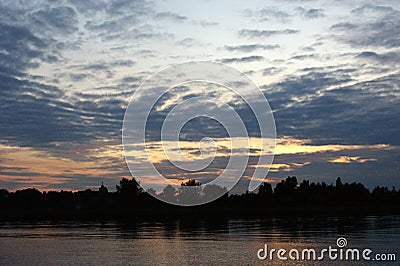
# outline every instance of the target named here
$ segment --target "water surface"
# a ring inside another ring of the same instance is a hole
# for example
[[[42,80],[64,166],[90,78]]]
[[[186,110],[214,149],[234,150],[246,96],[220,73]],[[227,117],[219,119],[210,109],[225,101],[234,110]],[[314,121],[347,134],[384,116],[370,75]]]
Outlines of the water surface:
[[[320,263],[307,261],[281,261],[275,258],[272,262],[268,260],[262,261],[257,258],[257,251],[267,244],[269,248],[299,249],[312,248],[318,250],[331,246],[336,247],[337,237],[345,237],[348,242],[347,247],[363,249],[368,248],[375,252],[396,254],[397,262],[336,262],[328,261],[336,265],[397,265],[400,260],[400,216],[336,217],[298,218],[294,217],[257,219],[170,219],[156,221],[140,220],[123,222],[119,221],[81,222],[74,221],[46,222],[0,222],[0,265],[106,265],[110,264],[125,265],[219,265],[326,265],[327,261]]]

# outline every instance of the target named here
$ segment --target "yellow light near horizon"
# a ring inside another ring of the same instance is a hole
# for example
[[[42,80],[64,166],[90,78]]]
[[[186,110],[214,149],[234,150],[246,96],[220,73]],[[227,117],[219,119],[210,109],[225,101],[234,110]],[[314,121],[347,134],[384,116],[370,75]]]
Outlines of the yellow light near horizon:
[[[111,161],[120,160],[120,170],[126,170],[122,146],[121,144],[111,144],[68,151],[71,156],[58,157],[43,150],[4,145],[0,143],[2,166],[13,172],[9,174],[0,174],[0,180],[8,182],[18,182],[24,185],[34,184],[43,185],[68,183],[71,179],[62,177],[63,174],[71,176],[76,175],[99,176],[117,179],[122,177],[116,176]],[[369,145],[312,145],[310,140],[304,140],[288,138],[278,138],[276,142],[275,155],[298,154],[308,154],[332,151],[352,151],[352,155],[358,150],[368,149],[381,150],[388,150],[396,148],[385,144]],[[236,138],[237,147],[231,154],[232,140],[228,138],[213,139],[216,146],[220,148],[215,155],[217,157],[242,156],[256,156],[260,154],[260,150],[265,141],[259,138],[252,138],[246,139]],[[165,163],[167,159],[163,150],[163,144],[167,148],[176,147],[176,143],[168,142],[149,142],[147,154],[140,153],[124,154],[136,158],[137,167],[140,167],[141,160],[149,156],[152,163],[164,168],[173,166]],[[288,171],[310,164],[311,162],[287,162],[283,163],[274,163],[270,165],[248,165],[252,168],[269,168],[271,172]],[[327,162],[336,163],[347,163],[354,162],[363,163],[376,160],[372,158],[364,158],[356,155],[348,156],[342,156],[331,159]],[[178,146],[189,151],[199,151],[199,142],[181,141]],[[175,176],[170,180],[179,185],[184,176]],[[220,173],[222,169],[211,169],[216,173]],[[246,154],[244,148],[251,148]],[[272,151],[271,147],[266,147],[267,151]],[[206,168],[205,173],[212,174]],[[23,173],[38,173],[29,175]],[[215,156],[210,152],[210,156]]]

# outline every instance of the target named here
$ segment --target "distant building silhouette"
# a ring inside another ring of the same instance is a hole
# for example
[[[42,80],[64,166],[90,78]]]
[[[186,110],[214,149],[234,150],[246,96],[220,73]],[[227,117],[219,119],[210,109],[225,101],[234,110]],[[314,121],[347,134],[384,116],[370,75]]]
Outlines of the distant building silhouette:
[[[101,182],[101,186],[99,188],[99,192],[103,194],[109,193],[108,192],[108,191],[107,187],[104,186],[103,182]]]

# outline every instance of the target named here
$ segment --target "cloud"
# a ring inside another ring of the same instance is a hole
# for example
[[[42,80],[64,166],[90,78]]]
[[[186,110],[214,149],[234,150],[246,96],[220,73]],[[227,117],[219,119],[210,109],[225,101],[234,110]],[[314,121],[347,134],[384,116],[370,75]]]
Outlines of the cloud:
[[[55,56],[52,54],[47,54],[46,52],[48,45],[44,40],[35,36],[28,28],[20,26],[13,26],[0,23],[0,59],[2,62],[2,68],[15,74],[20,73],[29,68],[34,68],[38,67],[41,61],[48,61],[49,56]]]
[[[271,21],[288,22],[291,16],[288,12],[284,11],[278,7],[275,7],[271,6],[269,7],[265,7],[261,9],[255,10],[248,9],[244,10],[243,14],[247,17],[252,18],[257,18],[257,20],[261,22],[266,21]]]
[[[301,95],[305,96],[309,93],[313,93],[319,90],[351,81],[351,77],[347,74],[338,73],[335,71],[330,72],[328,71],[315,71],[315,69],[307,69],[307,73],[300,73],[297,75],[289,75],[283,78],[282,80],[275,84],[278,94],[278,92],[283,90],[287,93],[289,93],[289,97],[292,95],[301,96]]]
[[[374,47],[397,48],[400,46],[400,20],[399,22],[400,11],[390,6],[364,5],[351,11],[351,18],[331,26],[331,29],[335,34],[336,39],[349,44],[355,47]]]
[[[310,19],[320,18],[325,16],[324,10],[320,8],[312,8],[308,9],[303,7],[297,7],[292,10],[284,10],[278,6],[269,6],[259,9],[255,10],[247,9],[243,12],[244,16],[250,18],[254,19],[259,22],[266,22],[266,21],[274,23],[278,22],[283,24],[291,22],[295,16],[299,16],[303,18]]]
[[[356,26],[358,25],[347,22],[341,22],[336,24],[335,24],[330,27],[331,30],[346,31],[352,30],[358,27]]]
[[[263,76],[267,76],[274,75],[280,73],[284,70],[283,68],[271,67],[267,68],[266,68],[262,70],[262,74]]]
[[[248,57],[233,58],[229,58],[221,59],[220,61],[223,63],[242,63],[251,62],[260,61],[264,59],[264,57],[262,56],[246,56]]]
[[[175,43],[178,45],[187,47],[191,47],[195,45],[196,43],[195,39],[191,38],[187,37],[189,38],[185,38]]]
[[[0,138],[4,141],[10,141],[14,143],[18,143],[23,146],[27,145],[42,146],[61,139],[68,140],[73,139],[83,134],[76,132],[66,132],[70,130],[77,129],[77,123],[73,120],[78,119],[79,115],[71,113],[72,104],[65,102],[66,97],[64,92],[55,86],[44,84],[42,79],[35,79],[26,72],[30,69],[39,67],[44,62],[53,63],[57,61],[54,54],[49,49],[49,43],[44,39],[37,37],[27,27],[7,25],[0,23],[0,51],[1,49],[0,57],[2,61],[2,70],[0,76],[0,83],[2,87],[0,91],[0,100],[2,104],[2,111],[0,114],[0,124],[2,128],[0,134]],[[62,118],[66,118],[65,121],[61,121]]]
[[[104,4],[99,5],[100,7],[104,7],[106,12],[110,15],[113,16],[118,15],[122,15],[124,16],[128,14],[130,15],[135,14],[133,15],[140,16],[147,15],[153,11],[153,3],[143,0],[137,0],[133,1],[129,0],[114,0],[110,1],[105,1]]]
[[[289,58],[289,60],[300,60],[300,61],[308,59],[313,59],[319,57],[315,54],[298,54],[300,55],[295,55]]]
[[[96,62],[90,62],[86,64],[75,65],[71,65],[69,68],[75,70],[73,71],[78,71],[81,73],[70,73],[73,75],[84,75],[86,74],[81,72],[83,71],[87,71],[93,73],[99,72],[103,72],[111,74],[116,69],[114,68],[125,67],[132,67],[135,63],[135,62],[129,59],[125,60],[122,59],[120,60],[115,59],[111,61],[100,60]]]
[[[398,135],[400,128],[392,126],[400,123],[397,113],[399,80],[399,75],[387,75],[382,77],[360,82],[355,82],[347,72],[339,69],[324,70],[324,72],[310,69],[308,73],[299,75],[289,76],[281,82],[265,87],[266,95],[273,110],[277,129],[280,134],[302,138],[310,138],[316,143],[325,143],[329,140],[334,143],[348,144],[353,143],[376,143],[379,139],[379,143],[387,143],[393,145],[399,145]]]
[[[113,180],[128,175],[120,147],[110,147],[120,144],[122,122],[129,97],[149,74],[177,61],[195,58],[215,59],[218,52],[224,52],[219,57],[223,63],[241,63],[242,70],[254,74],[256,83],[269,82],[263,89],[272,107],[279,136],[290,136],[296,139],[309,139],[310,143],[287,146],[286,151],[277,155],[271,179],[278,180],[284,175],[292,174],[325,178],[329,175],[353,175],[375,183],[373,176],[383,175],[389,182],[398,183],[398,171],[399,119],[398,115],[400,78],[397,68],[399,62],[399,9],[394,6],[362,5],[350,11],[348,5],[330,9],[326,4],[322,8],[309,2],[299,9],[284,6],[264,7],[249,11],[250,17],[238,17],[237,32],[226,44],[219,41],[230,26],[222,15],[217,22],[193,19],[184,12],[163,12],[152,2],[138,0],[86,1],[67,0],[60,2],[0,2],[0,104],[0,143],[16,148],[29,155],[0,170],[7,183],[0,180],[0,184],[10,184],[15,187],[28,184],[44,187],[77,188],[87,187],[102,179]],[[183,128],[182,139],[192,142],[206,136],[222,137],[226,133],[220,125],[204,119],[200,119]],[[230,103],[244,121],[251,137],[259,136],[259,130],[248,107],[231,94],[209,94]],[[156,132],[158,124],[180,99],[190,98],[194,94],[182,92],[178,98],[170,94],[160,100],[161,109],[152,113],[148,124],[150,133]],[[316,32],[304,38],[305,42],[286,45],[301,29],[315,26]],[[48,173],[54,165],[62,164],[64,159],[85,164],[68,169],[67,165],[57,173]],[[1,162],[3,167],[8,163],[10,151],[2,146]],[[205,34],[189,35],[196,30],[212,30],[211,39],[204,39]],[[264,51],[273,50],[272,65],[268,66]],[[37,168],[46,162],[52,163],[40,171],[24,163],[35,162]],[[223,164],[224,157],[217,162],[205,176],[211,178],[211,172]],[[202,49],[172,49],[181,46],[196,47],[203,44]],[[278,37],[279,43],[265,42],[268,37]],[[311,24],[310,19],[322,18],[321,25]],[[240,42],[244,37],[258,41]],[[23,147],[29,147],[38,153],[33,154]],[[379,148],[375,145],[384,145],[391,148]],[[318,31],[320,26],[330,32]],[[86,166],[88,160],[95,163]],[[179,28],[170,26],[180,23]]]
[[[243,29],[238,32],[239,36],[239,37],[256,38],[263,38],[270,37],[278,35],[288,35],[295,34],[299,32],[299,30],[290,29],[280,30],[257,30]]]
[[[83,26],[82,33],[85,33],[84,37],[93,38],[101,38],[102,41],[112,41],[118,39],[124,44],[133,40],[136,42],[145,42],[146,40],[171,38],[172,34],[170,33],[164,32],[158,27],[156,23],[152,23],[148,18],[153,18],[157,15],[154,9],[154,3],[152,2],[142,0],[132,1],[123,0],[117,1],[106,1],[98,4],[96,3],[91,12],[81,12],[85,17],[85,22]],[[164,12],[160,12],[159,16],[156,20],[163,18],[170,19],[174,17],[174,13]],[[85,4],[75,3],[79,6],[79,10],[84,9]],[[102,14],[97,16],[93,14]]]
[[[364,51],[356,55],[357,60],[358,59],[365,59],[363,60],[373,61],[377,62],[381,64],[387,64],[391,65],[400,63],[400,52],[391,52],[381,53],[379,54],[374,52],[368,51]]]
[[[81,73],[72,73],[69,75],[71,80],[74,81],[82,81],[88,78],[89,77],[91,77],[91,75],[89,75]]]
[[[355,57],[366,58],[377,58],[378,56],[379,55],[374,52],[366,51],[360,53]]]
[[[349,158],[359,163],[352,163],[350,166],[357,170],[360,164],[370,162],[365,165],[372,166],[378,161],[387,163],[398,148],[386,145],[337,145],[333,144],[325,145],[315,145],[311,144],[311,140],[304,140],[289,138],[278,138],[276,143],[275,158],[274,162],[271,166],[269,174],[269,179],[274,179],[274,176],[296,175],[298,174],[305,175],[308,180],[311,174],[314,179],[321,175],[325,181],[327,177],[334,178],[337,176],[347,176],[338,164],[329,162],[333,158]],[[148,150],[150,154],[154,154],[153,159],[158,170],[168,178],[173,180],[189,178],[195,178],[204,183],[218,176],[225,167],[228,161],[229,156],[247,156],[241,149],[234,149],[231,154],[230,142],[228,138],[223,139],[216,137],[214,140],[218,148],[212,165],[203,170],[192,173],[188,173],[171,165],[165,158],[160,142],[152,142]],[[259,151],[261,139],[257,138],[250,138],[251,151],[248,165],[243,178],[250,178],[255,167],[267,170],[268,165],[258,165],[256,155]],[[185,154],[198,155],[198,143],[190,141],[180,141],[179,146]],[[177,143],[174,144],[167,142],[164,147],[178,147]],[[327,175],[327,169],[333,169],[334,176]],[[363,177],[367,178],[373,178],[373,174],[369,173]],[[375,159],[367,159],[366,155],[373,156]],[[361,176],[369,172],[363,170]],[[244,193],[245,187],[242,187]],[[314,170],[310,172],[310,168]]]
[[[291,163],[274,163],[269,166],[267,165],[259,165],[257,164],[250,167],[257,168],[264,168],[266,171],[269,167],[269,173],[288,172],[292,172],[295,168],[299,168],[307,165],[311,163],[312,162],[297,163],[299,162],[295,162]]]
[[[103,145],[102,148],[93,148],[87,149],[81,148],[88,144],[80,145],[79,155],[71,151],[65,150],[57,155],[53,154],[53,150],[43,149],[25,148],[0,144],[0,148],[8,154],[0,154],[0,161],[4,160],[3,165],[0,169],[0,185],[5,181],[9,189],[32,187],[40,188],[45,190],[53,188],[66,189],[81,189],[99,185],[101,181],[105,181],[106,185],[110,185],[114,186],[117,181],[124,176],[130,175],[121,154],[121,145]],[[69,148],[73,147],[72,143]]]
[[[182,22],[187,20],[189,19],[185,16],[182,16],[178,14],[171,12],[158,12],[160,13],[156,13],[154,17],[156,19],[169,19],[176,22]]]
[[[193,23],[195,25],[199,25],[203,27],[211,27],[219,25],[220,23],[213,21],[197,20],[192,20],[191,23]]]
[[[368,15],[371,17],[378,17],[383,16],[389,13],[393,12],[394,9],[392,7],[388,6],[381,6],[375,5],[367,4],[360,7],[356,8],[351,11],[352,14],[359,16]]]
[[[0,75],[0,82],[2,86],[0,93],[0,98],[3,107],[0,116],[0,124],[2,128],[0,135],[0,139],[20,146],[41,147],[53,147],[62,143],[77,143],[104,138],[111,139],[119,139],[126,100],[126,96],[118,98],[118,93],[111,93],[107,95],[85,94],[79,93],[66,95],[64,91],[56,87],[36,82]],[[74,79],[81,80],[87,76],[76,73]]]
[[[78,30],[77,23],[78,25],[77,15],[74,9],[68,6],[59,6],[57,7],[44,7],[34,12],[28,14],[28,23],[38,32],[44,35],[66,35],[71,34]]]
[[[96,37],[101,39],[103,41],[111,41],[117,39],[123,42],[127,42],[133,40],[139,43],[146,41],[146,40],[169,39],[173,37],[173,34],[159,31],[160,30],[149,24],[141,24],[139,23],[141,16],[137,17],[134,15],[128,15],[123,17],[117,18],[110,18],[109,20],[93,21],[88,21],[84,26],[87,30],[89,32]],[[127,25],[130,25],[129,29],[126,29]],[[121,27],[121,25],[125,25],[125,27]]]
[[[325,17],[324,10],[319,8],[316,8],[306,9],[302,7],[298,7],[297,10],[298,13],[304,17],[308,19],[313,19],[318,18]]]
[[[372,159],[362,158],[358,156],[339,156],[341,157],[334,158],[329,160],[329,162],[334,163],[341,163],[345,164],[354,163],[364,163],[372,161],[376,161],[376,159]]]
[[[252,44],[247,44],[249,45],[244,45],[228,46],[224,46],[225,49],[229,51],[249,52],[252,52],[256,50],[271,50],[276,49],[280,47],[280,45],[270,45]]]
[[[73,7],[80,13],[84,14],[87,16],[94,16],[97,12],[102,11],[106,9],[107,3],[102,1],[89,0],[85,1],[75,0],[68,0],[68,3]]]

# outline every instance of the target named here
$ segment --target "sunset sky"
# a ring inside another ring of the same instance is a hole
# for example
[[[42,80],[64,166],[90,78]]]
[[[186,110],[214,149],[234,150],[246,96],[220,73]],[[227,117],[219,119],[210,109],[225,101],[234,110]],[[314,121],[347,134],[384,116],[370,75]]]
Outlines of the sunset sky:
[[[400,1],[337,1],[299,0],[273,1],[104,1],[0,1],[0,187],[12,190],[30,187],[48,190],[97,188],[102,181],[112,190],[122,177],[130,177],[122,149],[121,132],[125,109],[136,88],[150,75],[170,65],[193,60],[208,60],[227,64],[245,73],[258,85],[268,100],[275,118],[277,138],[275,157],[266,181],[274,183],[290,175],[318,182],[332,183],[339,176],[346,182],[363,182],[369,189],[379,185],[400,187]],[[210,179],[225,166],[226,153],[222,150],[216,153],[215,163],[209,168],[190,177]],[[171,165],[160,157],[154,156],[154,163],[173,180],[188,177],[183,173],[171,171]],[[194,150],[199,149],[197,139],[188,137],[182,143],[183,147]],[[217,130],[213,136],[216,144],[226,148],[226,137]],[[171,95],[166,100],[177,103],[187,95]],[[260,140],[250,134],[252,147],[256,148]],[[155,140],[153,155],[162,153]],[[208,133],[193,125],[199,135],[204,136]],[[249,169],[266,167],[253,164],[250,159]]]

